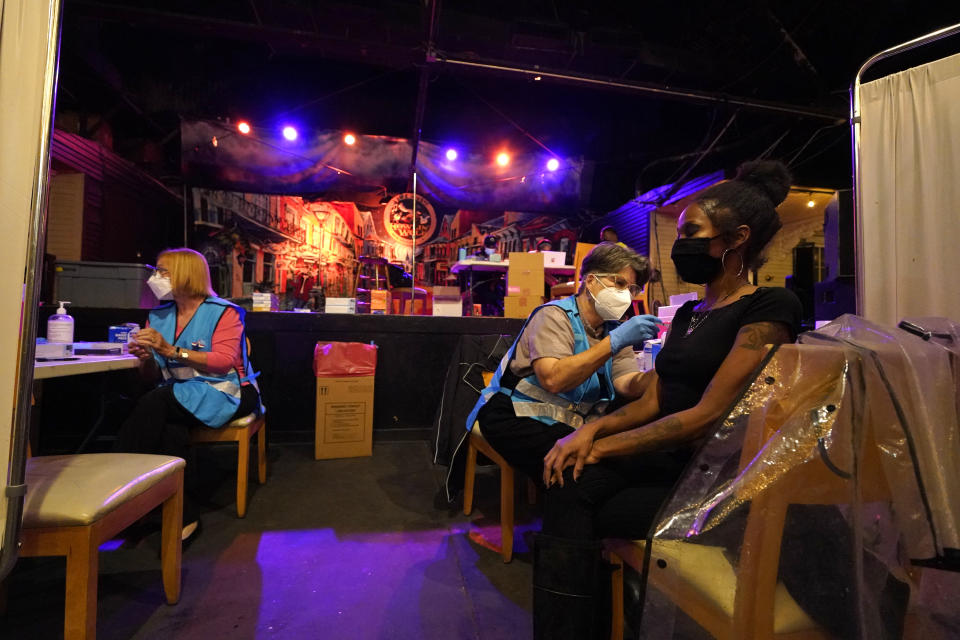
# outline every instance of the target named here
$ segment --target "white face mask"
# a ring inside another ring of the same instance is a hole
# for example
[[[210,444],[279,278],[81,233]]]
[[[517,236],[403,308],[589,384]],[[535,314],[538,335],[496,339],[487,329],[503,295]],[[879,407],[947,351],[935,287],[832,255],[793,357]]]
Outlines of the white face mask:
[[[618,321],[632,304],[632,298],[629,289],[621,291],[615,288],[606,285],[596,276],[594,276],[595,280],[604,288],[596,295],[590,294],[593,298],[596,310],[599,316],[605,321]]]
[[[172,298],[172,285],[170,279],[167,277],[162,277],[155,273],[146,282],[158,300],[166,300]]]

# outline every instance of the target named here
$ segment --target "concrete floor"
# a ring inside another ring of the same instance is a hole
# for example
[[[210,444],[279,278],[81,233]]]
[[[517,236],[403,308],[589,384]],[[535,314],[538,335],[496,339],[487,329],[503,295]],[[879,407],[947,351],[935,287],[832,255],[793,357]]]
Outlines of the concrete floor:
[[[253,482],[248,516],[237,520],[233,504],[235,452],[221,447],[202,455],[200,461],[209,472],[208,486],[216,488],[205,511],[201,535],[183,554],[182,598],[177,606],[164,605],[158,559],[159,533],[129,534],[124,542],[105,545],[101,553],[98,608],[99,639],[200,638],[463,639],[530,638],[531,580],[530,536],[539,526],[532,509],[519,501],[514,561],[506,566],[491,548],[499,544],[497,471],[490,469],[479,473],[476,506],[470,519],[461,513],[462,502],[449,506],[436,502],[444,469],[432,465],[428,444],[418,441],[375,444],[373,457],[314,462],[311,447],[288,445],[270,447],[268,482],[262,487]],[[0,638],[57,638],[62,634],[64,573],[63,559],[21,559],[10,576],[7,613],[0,621]]]

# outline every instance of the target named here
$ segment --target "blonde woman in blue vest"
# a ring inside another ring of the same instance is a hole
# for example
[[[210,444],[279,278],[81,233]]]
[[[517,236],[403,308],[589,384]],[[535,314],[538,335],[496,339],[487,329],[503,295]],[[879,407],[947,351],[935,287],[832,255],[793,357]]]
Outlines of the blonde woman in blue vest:
[[[119,429],[116,451],[173,455],[188,459],[185,476],[184,541],[199,528],[199,520],[190,495],[196,488],[196,465],[190,462],[189,428],[196,426],[219,427],[234,419],[261,410],[259,395],[247,354],[242,308],[215,296],[212,290],[208,265],[202,254],[187,248],[163,250],[158,257],[156,268],[147,283],[161,303],[150,311],[147,326],[137,333],[129,348],[140,360],[140,370],[145,379],[157,381],[158,385],[139,399],[133,411]]]

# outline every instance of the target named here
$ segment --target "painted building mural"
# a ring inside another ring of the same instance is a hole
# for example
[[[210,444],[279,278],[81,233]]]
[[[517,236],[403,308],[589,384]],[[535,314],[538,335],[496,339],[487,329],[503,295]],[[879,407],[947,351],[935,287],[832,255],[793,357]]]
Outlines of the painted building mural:
[[[249,297],[254,291],[275,292],[286,309],[308,306],[315,297],[350,297],[356,294],[358,272],[368,261],[360,258],[380,258],[409,272],[415,266],[417,287],[429,287],[457,283],[450,270],[461,248],[470,256],[479,250],[486,235],[496,236],[502,254],[533,250],[540,239],[550,238],[555,249],[572,253],[580,229],[577,220],[534,213],[461,210],[440,217],[430,201],[418,195],[415,208],[413,194],[397,194],[376,208],[359,208],[356,202],[332,201],[310,201],[297,196],[277,196],[195,188],[190,191],[193,224],[190,244],[208,259],[215,292],[230,298]],[[413,238],[417,238],[415,262],[413,254]]]

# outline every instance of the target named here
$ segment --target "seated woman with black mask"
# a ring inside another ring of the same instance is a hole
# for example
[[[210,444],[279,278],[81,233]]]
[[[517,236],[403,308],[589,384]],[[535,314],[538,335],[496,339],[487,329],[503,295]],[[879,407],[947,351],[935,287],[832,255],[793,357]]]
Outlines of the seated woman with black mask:
[[[658,509],[681,474],[696,445],[728,407],[764,357],[764,345],[793,342],[799,329],[801,306],[795,295],[783,288],[759,287],[748,283],[748,273],[762,265],[764,249],[782,225],[775,207],[785,199],[790,187],[790,175],[781,163],[766,161],[743,164],[734,179],[707,189],[681,213],[671,256],[681,278],[690,283],[706,285],[704,298],[684,304],[677,312],[656,364],[656,378],[641,398],[559,440],[544,460],[544,484],[575,487],[561,517],[545,513],[543,531],[535,555],[535,574],[550,575],[552,582],[535,584],[535,623],[546,629],[536,637],[564,637],[573,629],[587,637],[598,630],[597,617],[580,603],[594,595],[595,612],[608,605],[586,585],[566,580],[565,572],[538,570],[537,563],[590,564],[599,560],[600,537],[644,538]]]

